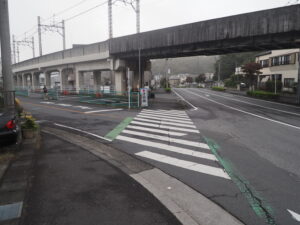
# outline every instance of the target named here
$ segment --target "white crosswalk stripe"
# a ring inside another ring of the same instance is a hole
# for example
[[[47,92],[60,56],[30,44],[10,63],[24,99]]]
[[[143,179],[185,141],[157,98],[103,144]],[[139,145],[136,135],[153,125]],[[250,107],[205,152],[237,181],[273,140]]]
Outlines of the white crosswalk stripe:
[[[133,120],[143,121],[145,122],[156,123],[161,124],[172,125],[182,127],[196,128],[196,126],[194,125],[182,124],[171,122],[161,121],[146,119],[141,118],[137,117]]]
[[[128,124],[127,128],[136,129],[136,130],[149,131],[151,132],[163,134],[175,136],[184,136],[187,134],[185,133],[176,132],[172,131],[168,131],[159,129],[155,129],[144,127],[129,125]]]
[[[135,145],[139,145],[145,148],[141,151],[135,151],[139,147],[133,148],[134,154],[140,157],[158,162],[164,164],[196,172],[221,178],[230,179],[229,175],[213,161],[217,161],[216,156],[209,151],[210,149],[208,145],[200,141],[201,137],[196,135],[200,134],[199,130],[196,127],[185,111],[173,110],[147,110],[145,109],[140,112],[122,132],[115,138],[118,140],[127,142]],[[164,154],[157,154],[158,151]]]
[[[176,143],[180,144],[187,145],[200,148],[209,149],[209,146],[206,144],[198,142],[184,140],[182,139],[177,139],[165,136],[156,135],[142,132],[138,132],[129,130],[123,130],[122,133],[131,134],[138,136],[146,137],[154,139],[162,140],[164,141]]]
[[[121,140],[150,147],[158,148],[165,151],[175,152],[177,153],[191,156],[201,158],[215,161],[217,160],[215,156],[212,154],[199,152],[184,148],[180,147],[173,146],[156,142],[143,140],[120,135],[116,137],[116,139]]]
[[[185,121],[192,121],[188,118],[190,117],[184,116],[185,117],[181,116],[175,116],[165,115],[155,114],[142,112],[140,113],[139,114],[139,115],[148,116],[160,118],[166,118],[179,119]]]
[[[164,125],[156,124],[147,123],[135,121],[132,121],[131,124],[134,124],[147,126],[159,128],[169,129],[172,130],[183,131],[193,133],[201,133],[198,130],[192,129],[179,128],[177,127]]]
[[[147,119],[158,120],[164,121],[177,122],[187,124],[193,124],[193,122],[186,120],[176,119],[172,119],[164,118],[153,116],[149,116],[141,115],[141,114],[136,117],[141,118],[147,118],[145,119],[149,118]]]
[[[170,157],[165,155],[154,153],[147,151],[143,151],[135,154],[136,155],[164,163],[178,167],[202,173],[220,177],[227,179],[231,179],[230,178],[222,169],[214,167],[196,163],[184,160],[177,159],[173,157]]]

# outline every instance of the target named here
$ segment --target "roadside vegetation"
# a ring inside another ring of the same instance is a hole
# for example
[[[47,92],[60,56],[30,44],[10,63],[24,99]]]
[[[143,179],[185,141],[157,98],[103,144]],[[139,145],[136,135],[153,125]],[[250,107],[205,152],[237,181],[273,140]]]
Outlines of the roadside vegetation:
[[[270,92],[263,91],[257,90],[259,91],[248,91],[247,94],[249,96],[257,98],[267,99],[274,100],[278,100],[280,96],[281,95]]]
[[[227,90],[223,87],[220,87],[214,86],[213,85],[212,90],[217,91],[224,91]]]

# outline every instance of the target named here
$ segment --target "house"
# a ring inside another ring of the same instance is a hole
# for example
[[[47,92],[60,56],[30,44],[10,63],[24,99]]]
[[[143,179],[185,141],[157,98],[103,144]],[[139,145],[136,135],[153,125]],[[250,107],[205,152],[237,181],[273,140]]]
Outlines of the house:
[[[259,85],[263,84],[269,80],[277,80],[282,82],[284,91],[288,91],[292,92],[295,85],[298,81],[299,57],[300,49],[287,49],[285,50],[276,50],[264,52],[256,56],[256,62],[261,64],[262,68],[261,70],[262,74],[259,75],[258,80]]]

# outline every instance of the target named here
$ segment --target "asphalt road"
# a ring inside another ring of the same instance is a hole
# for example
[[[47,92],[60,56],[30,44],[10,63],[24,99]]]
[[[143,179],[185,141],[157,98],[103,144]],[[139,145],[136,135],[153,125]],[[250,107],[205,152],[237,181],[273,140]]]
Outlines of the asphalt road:
[[[300,178],[299,160],[300,156],[300,108],[211,91],[206,89],[175,89],[177,93],[188,102],[191,109],[187,111],[166,102],[176,102],[174,96],[167,97],[161,102],[156,102],[154,110],[140,110],[100,111],[108,109],[100,106],[80,104],[76,98],[65,98],[55,102],[46,102],[38,98],[21,98],[25,108],[32,112],[34,116],[40,120],[54,126],[63,125],[62,129],[82,134],[106,143],[146,161],[185,183],[215,202],[246,224],[270,224],[295,225],[299,224],[287,210],[300,213]],[[102,138],[129,117],[131,123],[124,126],[120,131],[115,133],[113,141],[108,142]],[[210,149],[203,146],[208,140]]]
[[[300,162],[300,108],[293,106],[280,104],[264,101],[203,89],[176,89],[175,91],[190,103],[199,109],[191,112],[190,110],[189,115],[204,136],[214,140],[220,147],[219,151],[222,158],[228,160],[234,168],[236,173],[246,182],[252,191],[262,202],[266,206],[271,209],[268,211],[273,219],[267,223],[271,224],[299,224],[287,210],[300,213]],[[225,200],[228,196],[221,196],[217,201]],[[247,199],[250,203],[252,199]]]

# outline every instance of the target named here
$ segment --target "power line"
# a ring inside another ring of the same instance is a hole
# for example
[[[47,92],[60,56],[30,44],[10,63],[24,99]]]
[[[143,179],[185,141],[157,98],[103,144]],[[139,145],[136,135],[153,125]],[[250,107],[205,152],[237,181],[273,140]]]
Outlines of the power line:
[[[107,2],[108,4],[108,1],[104,1],[106,2],[103,2],[93,7],[79,13],[64,20],[67,21],[71,20],[77,17],[87,13],[97,8],[106,4]]]

